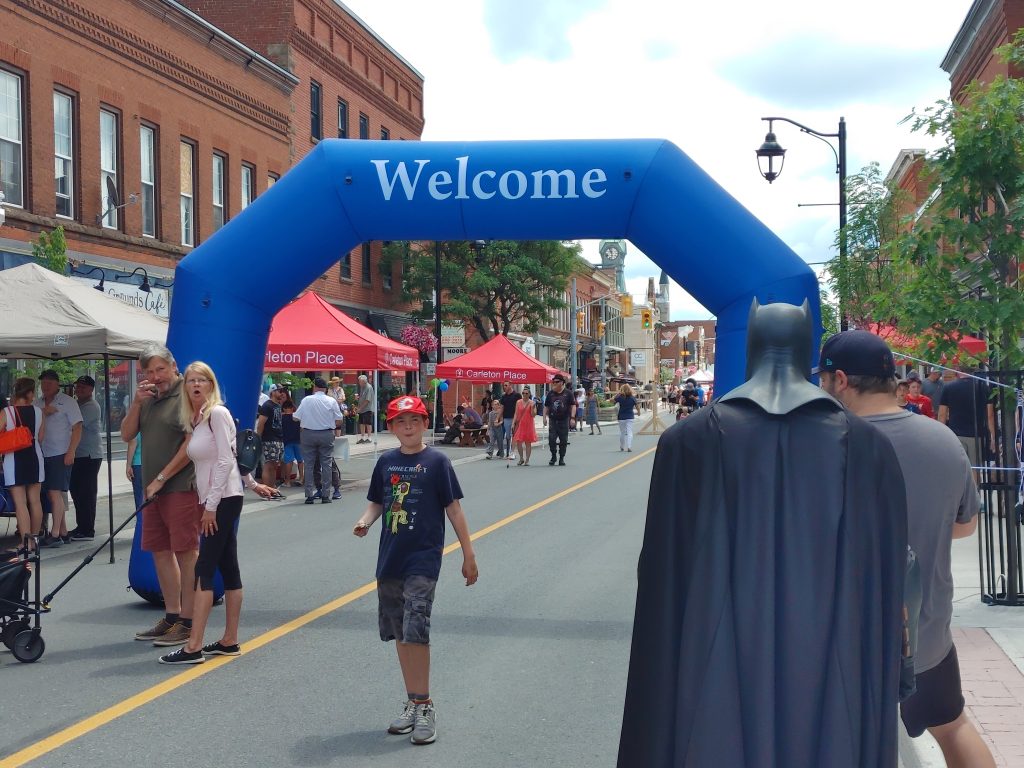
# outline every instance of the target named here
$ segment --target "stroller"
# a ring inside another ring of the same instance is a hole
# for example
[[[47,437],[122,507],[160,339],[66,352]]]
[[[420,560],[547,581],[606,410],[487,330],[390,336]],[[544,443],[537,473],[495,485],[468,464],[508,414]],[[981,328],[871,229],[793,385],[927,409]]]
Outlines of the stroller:
[[[50,610],[40,599],[40,557],[38,549],[29,550],[27,540],[21,547],[12,551],[0,551],[0,639],[19,662],[32,663],[41,658],[45,649],[45,644],[41,635],[40,616]],[[33,599],[29,599],[29,580],[34,580]]]

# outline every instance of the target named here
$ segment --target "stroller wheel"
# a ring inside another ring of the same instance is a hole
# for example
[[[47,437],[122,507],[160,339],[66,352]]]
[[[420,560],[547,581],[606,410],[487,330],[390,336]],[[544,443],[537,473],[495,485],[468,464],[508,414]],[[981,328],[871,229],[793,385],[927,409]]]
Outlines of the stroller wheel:
[[[28,620],[24,619],[17,619],[10,622],[3,627],[2,635],[0,639],[9,650],[13,647],[15,638],[20,632],[30,629],[30,624]]]
[[[45,643],[38,629],[36,630],[29,629],[21,632],[15,637],[11,650],[14,656],[18,661],[26,663],[32,663],[38,660],[43,655],[45,648]]]

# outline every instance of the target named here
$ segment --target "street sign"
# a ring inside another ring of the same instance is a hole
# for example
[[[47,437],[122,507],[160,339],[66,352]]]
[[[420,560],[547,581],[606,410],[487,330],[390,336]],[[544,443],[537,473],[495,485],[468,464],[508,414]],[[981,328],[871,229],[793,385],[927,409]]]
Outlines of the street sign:
[[[631,354],[630,361],[632,366],[646,366],[646,351],[632,351]]]
[[[436,372],[436,363],[427,363],[425,362],[420,364],[421,377],[433,377]]]
[[[444,353],[445,359],[448,360],[452,357],[465,354],[470,350],[466,347],[460,346],[458,347],[444,347]]]

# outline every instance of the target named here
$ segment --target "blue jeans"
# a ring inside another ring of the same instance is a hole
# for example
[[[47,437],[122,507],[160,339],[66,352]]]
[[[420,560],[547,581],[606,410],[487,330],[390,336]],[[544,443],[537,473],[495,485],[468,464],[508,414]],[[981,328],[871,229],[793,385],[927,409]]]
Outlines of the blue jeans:
[[[507,418],[503,418],[501,444],[499,447],[498,457],[512,453],[511,452],[513,416]]]

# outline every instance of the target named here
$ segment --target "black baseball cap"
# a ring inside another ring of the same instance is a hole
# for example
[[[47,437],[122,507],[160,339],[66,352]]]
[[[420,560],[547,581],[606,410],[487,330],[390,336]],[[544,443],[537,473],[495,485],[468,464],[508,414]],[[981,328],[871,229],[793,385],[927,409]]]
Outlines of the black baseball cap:
[[[83,375],[78,377],[74,383],[87,385],[91,387],[95,387],[95,380],[91,376]]]
[[[552,382],[559,382],[566,383],[566,378],[560,373],[556,373],[552,378]]]
[[[826,341],[822,348],[817,372],[833,372],[841,370],[848,375],[870,376],[884,379],[896,377],[896,371],[894,358],[887,344],[879,336],[863,330],[848,330],[834,335]]]

